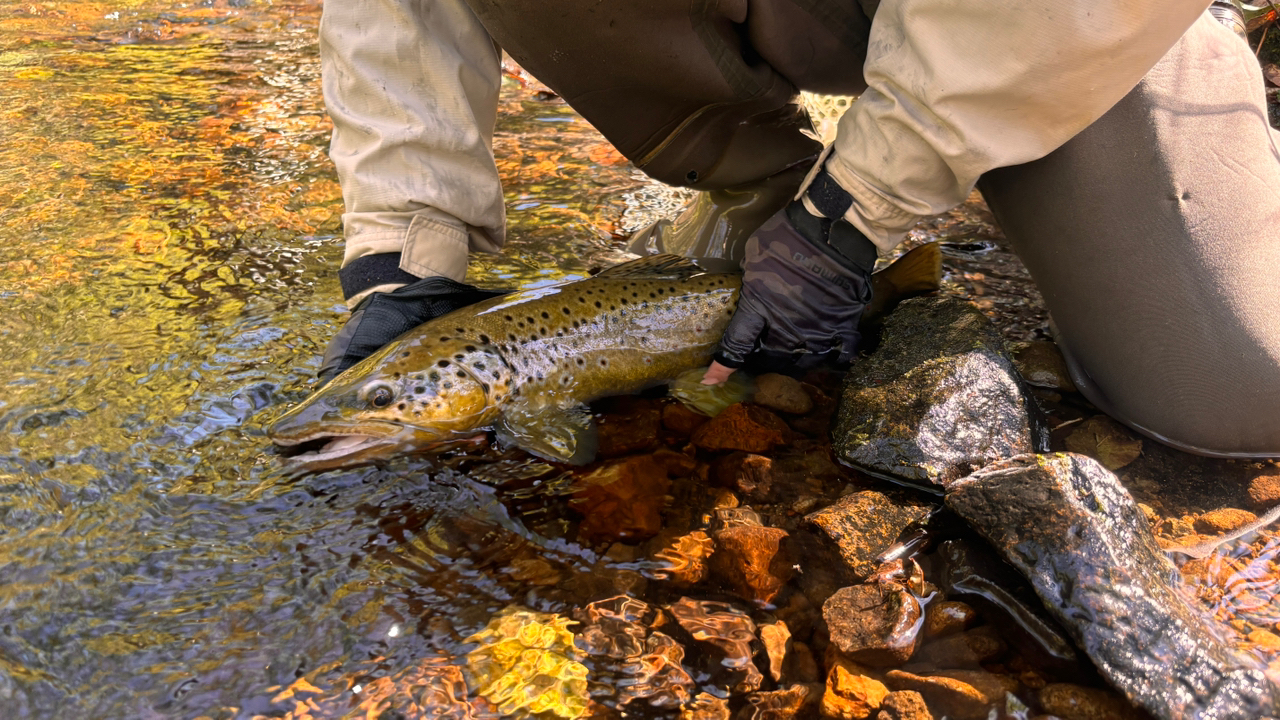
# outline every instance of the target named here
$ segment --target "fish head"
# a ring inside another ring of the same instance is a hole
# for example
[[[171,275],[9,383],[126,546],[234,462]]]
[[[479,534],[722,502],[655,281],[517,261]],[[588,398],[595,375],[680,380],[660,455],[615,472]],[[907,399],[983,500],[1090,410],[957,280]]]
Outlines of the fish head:
[[[498,400],[506,396],[505,365],[493,351],[462,343],[428,343],[420,339],[396,341],[343,373],[273,423],[267,432],[275,444],[295,453],[287,462],[303,470],[327,469],[365,463],[409,451],[429,449],[474,436],[488,426],[497,415]]]

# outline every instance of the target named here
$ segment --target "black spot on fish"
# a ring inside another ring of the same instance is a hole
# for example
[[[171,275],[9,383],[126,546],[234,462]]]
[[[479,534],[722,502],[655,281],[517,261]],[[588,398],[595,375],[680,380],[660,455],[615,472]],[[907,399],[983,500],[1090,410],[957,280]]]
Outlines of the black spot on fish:
[[[569,385],[571,381],[570,375],[563,375],[561,378],[561,384],[565,386]]]
[[[524,328],[525,324],[523,321],[519,321],[518,323],[517,321],[517,327],[520,328]]]
[[[486,345],[490,343],[490,339],[486,334],[481,334],[479,339],[481,343]]]
[[[633,291],[632,296],[633,298],[637,298],[639,297],[638,293],[634,292]]]
[[[414,387],[414,394],[421,394],[425,392],[425,388],[421,386]],[[433,381],[438,381],[440,377],[438,373],[433,372],[431,375]]]
[[[567,307],[565,307],[561,309],[565,315],[569,315],[571,310]]]
[[[602,303],[599,301],[595,301],[594,305],[596,308],[600,308],[602,307]]]
[[[456,372],[456,376],[459,378],[465,379],[467,376],[465,372],[460,370]]]
[[[402,357],[405,358],[409,357],[411,353],[409,352],[411,351],[405,351],[402,353]]]
[[[513,317],[510,315],[504,315],[504,320],[508,322],[512,321]]]
[[[509,336],[509,340],[513,343],[517,342],[517,338],[515,334],[513,333],[509,333],[508,338]]]
[[[456,327],[456,332],[460,334],[463,334],[467,331],[463,328],[459,327],[457,329]]]
[[[403,411],[407,408],[405,403],[399,403],[397,407],[398,407],[399,410]]]
[[[591,289],[587,289],[586,292],[589,295],[593,294],[593,292]]]
[[[601,359],[600,357],[599,363],[601,367],[606,367],[608,366],[608,362],[607,358],[602,357]]]
[[[541,313],[541,317],[544,319],[549,319],[549,313],[545,311],[544,311],[542,312]]]
[[[575,328],[579,328],[580,324],[578,320],[574,320],[573,323],[573,327]]]
[[[659,295],[663,295],[664,293],[664,289],[660,288],[657,289],[657,294]]]
[[[445,381],[442,385],[443,388],[447,390],[452,389],[452,383],[449,381]]]
[[[560,330],[555,331],[555,337],[563,337],[564,333]]]
[[[449,341],[450,338],[447,336],[441,336],[440,338],[440,342],[445,342]]]
[[[649,296],[651,299],[656,298],[656,294],[654,292],[650,292],[649,295]]]
[[[537,341],[539,338],[539,336],[535,334],[530,336],[530,341]]]
[[[580,296],[578,299],[579,302],[585,305],[586,301],[585,297]]]
[[[465,355],[461,353],[459,353],[454,355],[454,359],[460,361],[464,359]]]
[[[468,353],[471,353],[476,351],[477,350],[476,346],[472,345],[468,345],[464,347],[464,351]]]
[[[450,362],[446,359],[442,359],[437,362],[437,366],[444,368],[449,366]]]
[[[581,367],[581,366],[585,366],[585,360],[580,357],[576,359],[576,363]]]
[[[615,304],[611,304],[610,306],[610,310],[613,311],[614,311],[617,309]]]
[[[478,370],[483,372],[486,368],[485,364],[481,363],[476,363],[474,367]]]

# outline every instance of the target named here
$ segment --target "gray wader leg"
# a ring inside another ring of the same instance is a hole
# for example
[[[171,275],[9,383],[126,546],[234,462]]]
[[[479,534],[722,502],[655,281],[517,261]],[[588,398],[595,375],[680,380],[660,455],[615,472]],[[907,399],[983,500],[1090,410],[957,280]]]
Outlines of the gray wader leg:
[[[1084,394],[1104,411],[1159,441],[1195,453],[1224,457],[1280,456],[1280,156],[1277,133],[1269,127],[1260,69],[1245,42],[1206,16],[1196,23],[1136,88],[1101,119],[1041,161],[987,173],[978,186],[1045,297],[1062,349]]]

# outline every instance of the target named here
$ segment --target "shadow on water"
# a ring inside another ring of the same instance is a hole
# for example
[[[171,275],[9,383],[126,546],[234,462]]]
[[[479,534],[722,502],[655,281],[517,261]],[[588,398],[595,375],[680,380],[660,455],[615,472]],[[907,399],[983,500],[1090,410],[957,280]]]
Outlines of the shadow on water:
[[[566,478],[545,464],[494,454],[463,472],[418,458],[374,468],[291,479],[281,475],[260,429],[275,411],[306,396],[321,349],[343,319],[339,287],[341,193],[325,154],[330,128],[320,100],[316,33],[320,4],[209,0],[181,6],[144,1],[0,2],[0,377],[0,703],[5,717],[244,717],[293,711],[304,686],[330,699],[328,715],[356,712],[355,691],[386,678],[446,678],[445,695],[470,638],[513,604],[541,614],[567,614],[648,572],[643,562],[606,556],[567,540]],[[530,286],[578,276],[619,257],[620,236],[675,208],[682,194],[644,180],[568,107],[515,68],[504,79],[495,151],[506,188],[510,239],[506,253],[473,261],[470,281],[495,286]],[[976,203],[920,232],[947,240],[949,292],[977,297],[1016,337],[1044,337],[1045,320],[1037,298]],[[645,629],[657,658],[675,645]]]

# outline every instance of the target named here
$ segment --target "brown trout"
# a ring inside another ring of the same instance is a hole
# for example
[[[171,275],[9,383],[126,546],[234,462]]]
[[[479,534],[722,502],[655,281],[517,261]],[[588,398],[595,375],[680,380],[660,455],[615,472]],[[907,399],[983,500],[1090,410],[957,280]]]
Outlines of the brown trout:
[[[741,276],[729,273],[708,273],[686,258],[661,254],[618,265],[590,278],[496,297],[431,320],[410,331],[340,375],[274,423],[268,433],[277,446],[298,449],[321,446],[289,458],[296,469],[315,470],[351,465],[460,440],[492,428],[501,440],[547,459],[575,464],[589,462],[595,455],[594,425],[586,403],[602,397],[636,392],[668,381],[689,370],[707,364],[736,306]],[[912,251],[873,278],[873,294],[885,293],[881,303],[903,299],[903,289],[916,294],[939,288],[940,252],[932,243]]]

